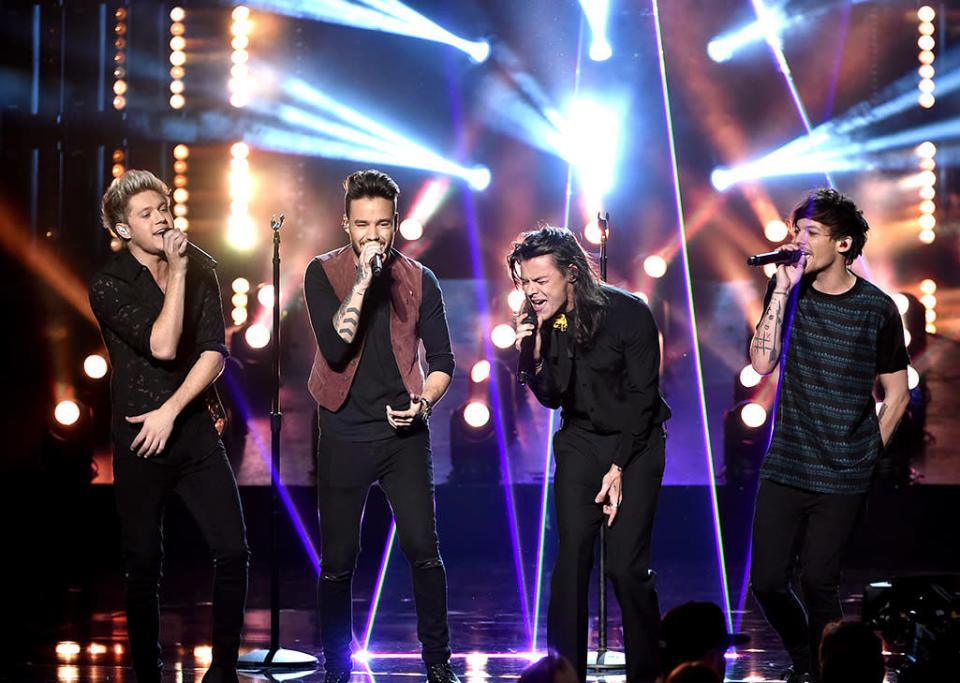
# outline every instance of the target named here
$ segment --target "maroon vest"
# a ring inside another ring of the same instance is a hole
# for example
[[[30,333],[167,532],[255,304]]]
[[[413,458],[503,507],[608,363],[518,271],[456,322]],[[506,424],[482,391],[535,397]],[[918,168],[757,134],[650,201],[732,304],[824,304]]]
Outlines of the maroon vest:
[[[389,272],[392,278],[390,293],[390,336],[395,360],[407,392],[419,395],[424,389],[424,374],[421,366],[417,330],[422,293],[422,265],[392,249],[391,256],[384,265],[384,270]],[[363,348],[364,340],[353,346],[353,353],[341,371],[333,370],[318,349],[316,353],[307,388],[318,404],[327,410],[336,411],[342,406],[350,390]],[[349,245],[319,256],[323,269],[337,296],[341,301],[346,297],[356,278],[356,266],[352,249]]]

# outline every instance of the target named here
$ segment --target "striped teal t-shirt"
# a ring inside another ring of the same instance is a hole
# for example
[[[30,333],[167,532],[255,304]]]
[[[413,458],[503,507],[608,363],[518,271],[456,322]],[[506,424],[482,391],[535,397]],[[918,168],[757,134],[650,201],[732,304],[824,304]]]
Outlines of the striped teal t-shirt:
[[[762,478],[809,491],[828,493],[859,493],[867,491],[881,447],[881,439],[873,394],[876,376],[905,369],[909,363],[900,316],[893,300],[878,288],[858,276],[855,283],[847,292],[835,295],[821,293],[802,280],[797,287],[795,308],[784,324],[786,353],[782,358],[778,402],[772,438],[761,471]],[[770,301],[772,281],[764,304]]]

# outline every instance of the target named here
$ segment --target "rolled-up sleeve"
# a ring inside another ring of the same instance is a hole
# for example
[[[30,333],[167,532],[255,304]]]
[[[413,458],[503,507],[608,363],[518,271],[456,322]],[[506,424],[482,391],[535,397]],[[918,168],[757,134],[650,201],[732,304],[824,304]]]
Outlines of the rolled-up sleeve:
[[[102,329],[109,330],[142,357],[153,358],[150,344],[152,328],[157,316],[139,302],[131,284],[113,276],[101,273],[92,281],[89,292],[91,307]]]
[[[340,365],[348,358],[351,345],[344,340],[334,328],[332,320],[341,304],[327,276],[319,259],[315,258],[308,264],[304,277],[304,295],[311,324],[313,328],[320,353],[332,367]]]
[[[455,368],[455,363],[441,290],[437,279],[430,269],[423,267],[422,292],[419,323],[419,335],[424,344],[428,373],[439,372],[452,376]]]
[[[197,329],[197,356],[205,351],[216,351],[225,357],[229,355],[225,342],[225,330],[221,294],[218,280],[214,271],[210,270],[202,273],[202,300],[200,317]]]

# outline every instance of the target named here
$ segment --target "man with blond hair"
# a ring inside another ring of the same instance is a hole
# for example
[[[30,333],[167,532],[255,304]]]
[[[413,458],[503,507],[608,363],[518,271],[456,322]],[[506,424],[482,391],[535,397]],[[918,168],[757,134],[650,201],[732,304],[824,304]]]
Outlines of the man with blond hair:
[[[183,501],[209,544],[214,562],[212,662],[203,682],[237,681],[236,668],[247,586],[248,552],[238,488],[207,404],[219,406],[212,384],[222,371],[227,353],[219,286],[214,270],[188,259],[186,235],[172,225],[167,186],[149,171],[131,170],[114,180],[102,198],[103,226],[125,244],[94,277],[90,286],[90,301],[110,357],[114,488],[120,522],[125,565],[127,622],[133,668],[140,683],[161,681],[158,592],[162,557],[162,518],[167,501],[175,494]]]

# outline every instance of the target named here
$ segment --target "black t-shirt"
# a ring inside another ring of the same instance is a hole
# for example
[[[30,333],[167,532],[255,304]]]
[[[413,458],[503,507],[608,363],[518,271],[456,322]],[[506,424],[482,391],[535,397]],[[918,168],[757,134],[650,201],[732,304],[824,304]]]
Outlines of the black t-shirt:
[[[386,405],[402,410],[409,408],[410,400],[399,371],[390,338],[390,271],[385,268],[380,277],[375,279],[366,293],[357,332],[353,344],[364,344],[352,385],[344,404],[336,412],[319,407],[320,431],[344,441],[362,442],[377,440],[391,436],[396,432],[386,421]],[[434,274],[427,267],[422,268],[422,293],[417,330],[425,348],[428,373],[438,371],[453,375],[454,364],[441,290]],[[332,319],[341,304],[319,260],[314,259],[306,270],[304,284],[305,297],[320,351],[329,362],[338,362],[351,348],[333,328]]]

